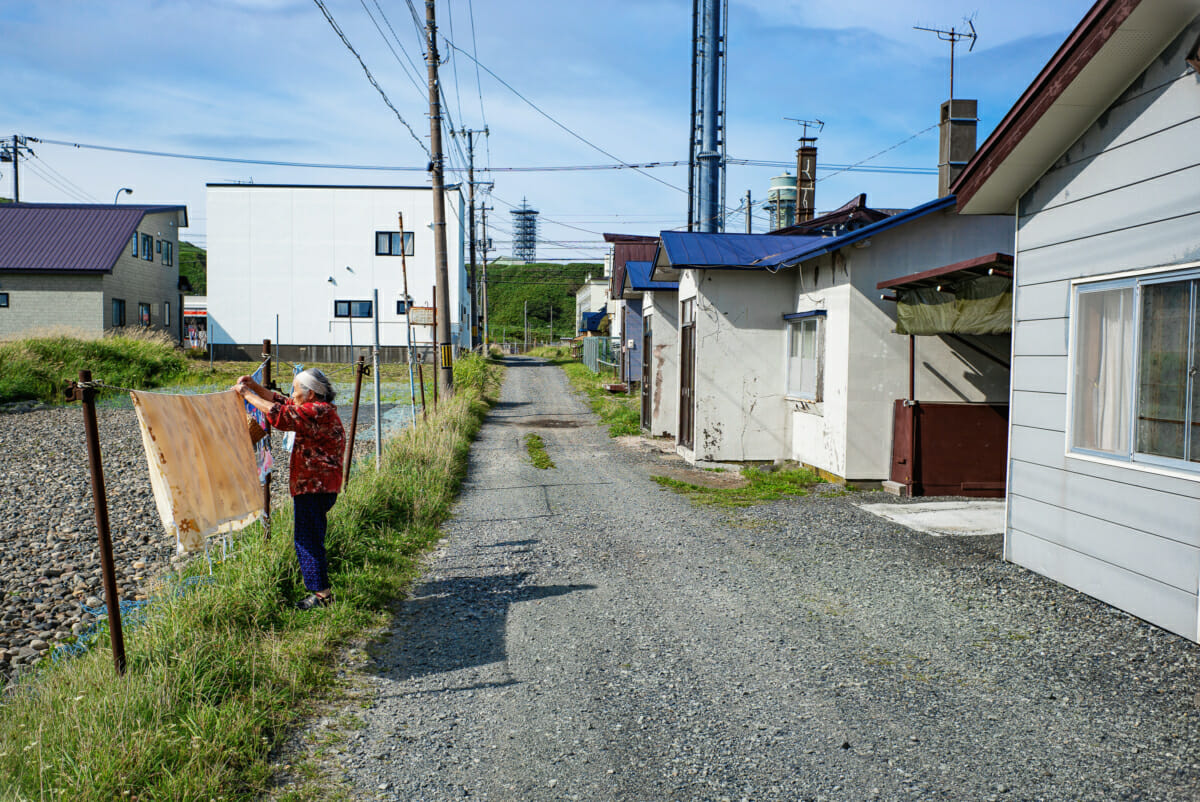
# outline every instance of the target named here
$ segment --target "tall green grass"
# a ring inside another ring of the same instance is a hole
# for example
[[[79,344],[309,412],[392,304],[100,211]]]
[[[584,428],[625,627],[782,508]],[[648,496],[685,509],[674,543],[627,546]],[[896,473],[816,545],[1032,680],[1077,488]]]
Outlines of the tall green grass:
[[[639,434],[641,430],[640,423],[640,397],[629,393],[611,393],[602,386],[608,379],[593,372],[580,362],[572,361],[561,365],[573,387],[587,397],[593,410],[600,418],[602,423],[608,426],[610,437]]]
[[[136,388],[153,388],[176,381],[187,372],[187,359],[166,335],[159,333],[142,333],[132,329],[131,333],[88,339],[75,335],[53,334],[0,343],[0,402],[25,400],[60,401],[66,380],[77,379],[79,370],[90,369],[95,378],[114,385]]]
[[[269,753],[294,726],[337,688],[335,654],[351,638],[388,620],[388,608],[416,573],[418,556],[435,541],[466,470],[468,449],[499,383],[499,369],[471,355],[455,364],[457,393],[414,427],[386,443],[381,470],[366,467],[352,477],[331,513],[328,540],[331,580],[338,601],[329,607],[305,613],[290,606],[303,592],[292,544],[291,507],[276,512],[269,542],[256,525],[240,534],[236,556],[214,569],[214,582],[177,597],[168,593],[153,604],[145,624],[126,633],[128,669],[124,677],[115,677],[105,634],[92,652],[23,680],[0,706],[0,799],[141,800],[228,799],[258,796],[270,786]],[[202,561],[197,560],[190,573],[202,573]]]

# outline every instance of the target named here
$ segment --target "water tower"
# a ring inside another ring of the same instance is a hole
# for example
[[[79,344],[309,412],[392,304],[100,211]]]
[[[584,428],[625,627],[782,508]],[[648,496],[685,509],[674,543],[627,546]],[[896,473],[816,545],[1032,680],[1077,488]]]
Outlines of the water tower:
[[[797,196],[797,178],[786,171],[782,175],[771,178],[766,201],[763,208],[770,214],[770,230],[776,230],[793,225],[795,218],[795,212]]]

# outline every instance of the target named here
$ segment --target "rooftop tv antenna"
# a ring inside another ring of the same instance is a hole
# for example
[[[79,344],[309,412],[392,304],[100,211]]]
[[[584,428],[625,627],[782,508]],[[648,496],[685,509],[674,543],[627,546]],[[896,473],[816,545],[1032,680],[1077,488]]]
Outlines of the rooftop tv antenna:
[[[958,42],[965,40],[970,40],[970,46],[968,52],[972,51],[977,39],[977,33],[974,27],[972,18],[966,18],[964,21],[969,28],[969,32],[953,28],[946,30],[913,25],[914,29],[935,33],[941,41],[949,42],[951,54],[950,61],[950,100],[954,100],[954,59],[955,47]]]
[[[809,137],[808,131],[810,127],[814,127],[817,133],[821,132],[824,126],[824,122],[818,119],[810,120],[795,118],[790,118],[786,117],[782,119],[796,122],[803,127],[801,140],[815,139],[815,137]]]

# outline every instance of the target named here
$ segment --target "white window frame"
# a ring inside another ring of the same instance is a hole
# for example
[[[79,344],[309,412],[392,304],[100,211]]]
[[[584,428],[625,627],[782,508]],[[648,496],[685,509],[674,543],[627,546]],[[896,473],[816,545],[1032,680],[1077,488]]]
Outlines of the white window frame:
[[[823,400],[824,349],[827,310],[811,310],[806,312],[784,315],[785,327],[785,339],[784,350],[785,360],[784,381],[785,398],[818,403]],[[793,363],[792,344],[796,330],[811,329],[814,349],[812,391],[793,391],[792,370]]]
[[[1137,452],[1138,387],[1141,364],[1141,329],[1142,287],[1146,285],[1200,280],[1200,261],[1183,264],[1074,280],[1070,287],[1070,316],[1068,320],[1067,381],[1065,441],[1066,456],[1180,476],[1200,481],[1200,463],[1177,458]],[[1075,402],[1076,388],[1075,359],[1078,348],[1079,296],[1081,292],[1116,290],[1132,287],[1133,332],[1131,378],[1129,392],[1126,401],[1129,414],[1129,424],[1125,447],[1121,452],[1103,451],[1074,446],[1075,432]],[[1200,318],[1199,299],[1190,314]],[[1200,393],[1200,382],[1196,382],[1191,394]],[[1196,294],[1200,298],[1200,287]]]

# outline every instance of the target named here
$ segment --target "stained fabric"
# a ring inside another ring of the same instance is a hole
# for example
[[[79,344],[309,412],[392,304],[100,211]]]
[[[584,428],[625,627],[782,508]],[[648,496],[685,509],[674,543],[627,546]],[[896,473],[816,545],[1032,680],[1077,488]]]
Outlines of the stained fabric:
[[[267,414],[268,421],[278,430],[296,432],[290,461],[289,488],[292,496],[309,493],[338,493],[342,485],[342,463],[345,445],[344,429],[335,406],[321,401],[298,404],[276,392],[275,402]]]
[[[327,515],[338,497],[333,493],[307,493],[294,496],[294,545],[305,587],[311,592],[325,591],[330,588],[325,541],[327,529]]]
[[[959,334],[982,335],[1011,333],[1012,303],[1012,279],[998,276],[980,276],[955,283],[949,293],[931,287],[900,290],[897,306],[897,333],[914,335]]]
[[[193,551],[203,548],[205,537],[238,530],[263,517],[263,498],[253,449],[247,432],[243,402],[233,390],[218,393],[199,395],[173,395],[139,392],[131,392],[141,429],[156,505],[167,533],[175,537],[180,551]]]

